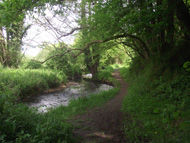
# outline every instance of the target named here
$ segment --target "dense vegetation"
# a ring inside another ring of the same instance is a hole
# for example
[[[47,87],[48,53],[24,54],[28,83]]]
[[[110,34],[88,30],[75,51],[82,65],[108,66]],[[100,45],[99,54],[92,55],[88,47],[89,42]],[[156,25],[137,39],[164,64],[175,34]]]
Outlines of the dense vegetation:
[[[124,68],[120,70],[124,78],[129,82],[130,86],[128,90],[128,94],[125,98],[123,104],[122,111],[126,114],[125,127],[125,131],[129,140],[139,142],[153,142],[151,143],[160,142],[189,142],[190,130],[189,122],[190,118],[189,103],[190,99],[189,94],[190,85],[189,83],[190,77],[189,72],[182,68],[174,74],[173,71],[168,71],[163,74],[158,75],[158,68],[153,65],[146,65],[143,69],[139,71],[134,66],[134,63],[130,64],[132,68]],[[155,70],[151,71],[153,67]]]
[[[128,93],[123,103],[122,111],[126,114],[125,125],[126,138],[131,142],[190,142],[190,112],[189,108],[190,96],[190,85],[189,81],[190,77],[189,69],[190,65],[190,20],[190,0],[143,0],[139,1],[125,0],[55,0],[2,0],[0,3],[0,90],[0,142],[74,142],[71,132],[72,127],[61,120],[66,118],[58,115],[64,111],[66,115],[86,108],[92,104],[92,100],[97,100],[96,104],[111,98],[106,95],[113,95],[109,91],[105,93],[100,97],[93,96],[90,100],[85,98],[78,101],[74,101],[67,107],[61,107],[49,113],[41,115],[33,111],[18,103],[19,99],[24,97],[33,95],[51,87],[55,87],[66,81],[66,76],[68,79],[79,78],[84,73],[92,73],[92,79],[97,80],[106,81],[111,79],[111,74],[114,70],[108,66],[115,63],[129,66],[120,70],[123,76],[130,85]],[[57,44],[48,43],[41,45],[43,49],[35,59],[28,58],[22,54],[23,39],[32,25],[27,25],[26,16],[34,19],[47,29],[53,31]],[[65,44],[62,38],[74,34],[76,38],[73,45],[69,45]],[[70,16],[71,12],[74,16],[75,27],[72,27]],[[52,20],[55,16],[62,23],[58,25]],[[49,18],[45,10],[50,9],[53,16]],[[77,107],[71,105],[76,103]],[[117,89],[114,89],[114,95]]]

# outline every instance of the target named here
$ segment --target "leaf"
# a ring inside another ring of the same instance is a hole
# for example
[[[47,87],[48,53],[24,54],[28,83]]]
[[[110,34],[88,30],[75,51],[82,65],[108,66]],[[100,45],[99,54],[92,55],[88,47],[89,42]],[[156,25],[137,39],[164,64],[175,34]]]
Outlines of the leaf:
[[[159,108],[155,108],[153,111],[153,113],[157,114],[161,112],[161,109]]]
[[[167,117],[166,117],[162,119],[162,122],[165,124],[169,122],[169,118]]]
[[[173,113],[172,114],[172,115],[174,119],[178,119],[180,115],[180,112],[178,111]]]
[[[190,67],[190,61],[188,61],[183,64],[183,68],[188,69],[186,68]]]

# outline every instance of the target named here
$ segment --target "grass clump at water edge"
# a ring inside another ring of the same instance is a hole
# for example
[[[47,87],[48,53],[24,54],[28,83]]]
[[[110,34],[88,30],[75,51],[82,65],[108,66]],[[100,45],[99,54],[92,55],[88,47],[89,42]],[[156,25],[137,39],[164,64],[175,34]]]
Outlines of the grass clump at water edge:
[[[14,96],[18,94],[19,98],[23,98],[27,96],[34,95],[43,91],[48,88],[51,88],[59,86],[60,84],[64,82],[65,83],[67,79],[64,73],[61,73],[57,71],[48,70],[38,69],[10,69],[6,68],[8,69],[0,69],[0,91],[5,95],[10,95]]]

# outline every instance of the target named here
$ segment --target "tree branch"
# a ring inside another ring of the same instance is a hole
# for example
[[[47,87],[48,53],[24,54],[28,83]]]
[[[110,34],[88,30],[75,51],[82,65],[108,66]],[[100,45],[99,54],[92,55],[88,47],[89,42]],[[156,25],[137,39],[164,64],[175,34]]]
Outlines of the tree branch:
[[[89,28],[89,26],[84,26],[82,27],[78,27],[71,30],[70,32],[60,36],[59,39],[63,37],[65,37],[74,33],[75,31],[87,28]]]
[[[55,57],[59,56],[63,56],[68,53],[73,51],[74,50],[82,50],[80,49],[69,49],[65,52],[60,54],[53,55],[49,57],[43,61],[42,62],[35,60],[31,60],[42,64]]]
[[[115,39],[124,38],[128,37],[131,38],[135,39],[139,41],[139,40],[143,42],[141,39],[135,36],[128,34],[121,34],[123,35],[118,35],[111,37],[108,38],[104,40],[99,40],[88,43],[83,49],[69,49],[65,52],[60,54],[53,55],[49,57],[45,60],[42,62],[34,60],[32,60],[43,64],[44,63],[50,59],[55,57],[58,56],[63,56],[68,53],[74,50],[79,50],[80,52],[72,57],[75,58],[79,56],[81,54],[88,48],[92,45],[98,43],[104,43]],[[82,27],[81,28],[77,29],[79,28],[74,28],[77,30],[84,28]],[[73,32],[76,30],[72,30],[70,33],[73,31]],[[88,28],[87,25],[85,28]]]
[[[108,38],[104,40],[100,40],[94,41],[90,43],[89,43],[84,47],[86,48],[84,48],[76,55],[73,57],[75,58],[84,52],[85,49],[89,48],[89,46],[91,46],[93,44],[100,43],[104,43],[115,39],[127,37],[126,36],[125,34],[121,34],[123,35],[119,35]]]

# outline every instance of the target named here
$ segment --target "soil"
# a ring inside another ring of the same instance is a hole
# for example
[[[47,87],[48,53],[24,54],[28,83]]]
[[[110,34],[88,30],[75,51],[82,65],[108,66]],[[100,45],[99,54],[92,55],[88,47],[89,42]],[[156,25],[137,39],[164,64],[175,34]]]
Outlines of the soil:
[[[121,88],[120,89],[119,93],[111,100],[107,102],[107,103],[100,107],[96,107],[93,109],[89,109],[85,114],[79,115],[73,118],[72,121],[77,128],[73,131],[74,136],[78,137],[79,141],[77,142],[82,143],[126,143],[127,141],[125,140],[123,128],[124,127],[123,122],[124,115],[122,114],[121,109],[122,102],[124,97],[127,93],[128,84],[122,79],[118,71],[116,71],[113,75],[115,79],[117,79],[120,83]]]

